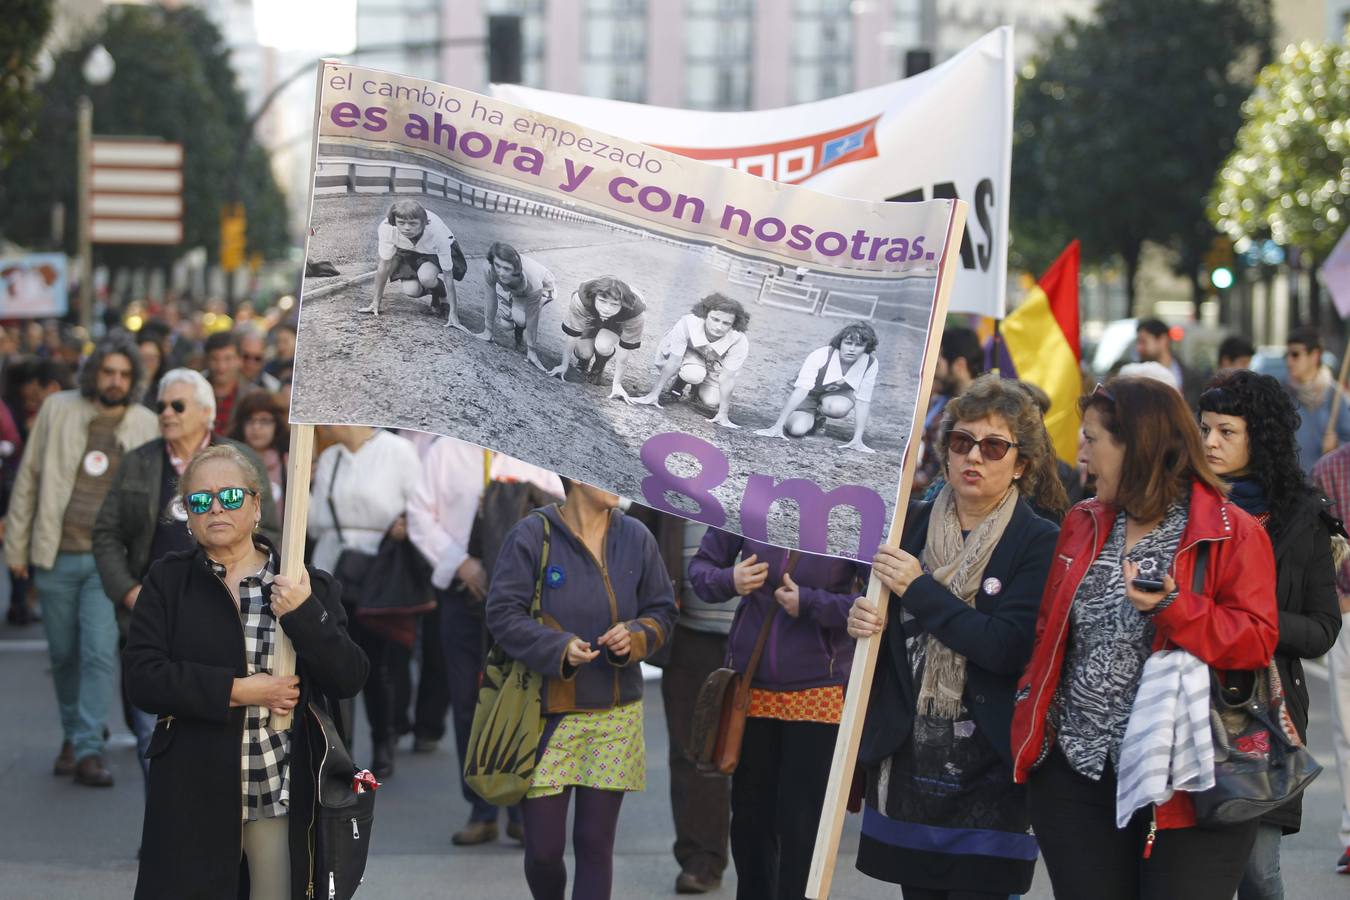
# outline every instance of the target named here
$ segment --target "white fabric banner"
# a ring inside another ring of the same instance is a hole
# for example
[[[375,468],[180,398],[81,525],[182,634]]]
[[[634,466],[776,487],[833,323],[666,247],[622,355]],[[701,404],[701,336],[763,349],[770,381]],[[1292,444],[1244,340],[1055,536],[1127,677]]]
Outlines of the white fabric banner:
[[[785,108],[742,112],[711,112],[674,109],[545,91],[514,85],[492,85],[493,96],[629,139],[782,182],[807,185],[821,192],[865,200],[918,200],[956,197],[970,202],[971,210],[961,248],[961,270],[954,285],[949,310],[1003,318],[1005,311],[1013,94],[1012,28],[1005,26],[989,33],[950,60],[912,78],[829,99]]]

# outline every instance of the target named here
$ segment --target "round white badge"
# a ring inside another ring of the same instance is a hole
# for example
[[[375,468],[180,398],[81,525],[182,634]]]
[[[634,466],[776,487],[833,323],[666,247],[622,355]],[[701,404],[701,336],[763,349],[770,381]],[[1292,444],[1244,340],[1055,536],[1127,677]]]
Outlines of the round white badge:
[[[982,586],[985,593],[991,596],[996,595],[1001,592],[1003,586],[1000,580],[995,577],[990,577],[985,579]]]
[[[171,501],[169,510],[171,515],[176,521],[185,522],[188,520],[188,514],[180,496],[174,496]]]
[[[83,468],[86,474],[92,477],[100,477],[108,471],[109,465],[109,458],[105,452],[94,450],[87,453],[83,460]]]

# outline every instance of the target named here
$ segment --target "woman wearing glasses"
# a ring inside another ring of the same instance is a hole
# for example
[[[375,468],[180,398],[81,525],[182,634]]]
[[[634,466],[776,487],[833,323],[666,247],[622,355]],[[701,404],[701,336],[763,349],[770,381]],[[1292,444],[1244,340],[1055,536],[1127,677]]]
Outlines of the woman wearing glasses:
[[[1138,810],[1121,829],[1116,825],[1117,777],[1122,745],[1146,659],[1162,647],[1180,648],[1217,670],[1253,670],[1268,666],[1277,641],[1276,589],[1270,539],[1258,523],[1225,497],[1227,489],[1210,467],[1193,415],[1177,391],[1148,378],[1116,378],[1083,399],[1081,462],[1096,482],[1097,496],[1074,507],[1064,521],[1036,630],[1037,640],[1019,688],[1012,730],[1016,779],[1027,784],[1031,818],[1057,898],[1105,900],[1176,897],[1191,900],[1229,900],[1234,894],[1252,849],[1258,822],[1222,827],[1197,827],[1194,807],[1186,792]]]
[[[160,436],[123,455],[92,531],[92,551],[104,591],[114,603],[123,637],[150,565],[172,551],[192,549],[195,545],[187,526],[188,515],[178,490],[178,481],[194,454],[217,443],[238,446],[259,478],[265,478],[261,463],[251,452],[223,438],[214,437],[210,430],[215,414],[215,398],[209,382],[195,370],[178,368],[165,373],[158,386],[158,397],[153,406],[158,415]],[[145,754],[155,725],[155,716],[132,707],[127,712],[136,740],[143,773],[149,770]],[[280,516],[269,492],[261,501],[260,532],[273,541],[280,538]]]
[[[337,584],[323,572],[312,569],[295,580],[280,574],[277,550],[259,533],[265,484],[254,465],[237,447],[225,445],[202,449],[185,467],[180,495],[194,547],[170,553],[150,567],[136,603],[124,660],[132,702],[159,717],[148,752],[152,761],[136,893],[138,899],[190,897],[229,899],[238,898],[241,856],[247,864],[250,900],[290,900],[314,895],[310,835],[317,811],[314,745],[323,741],[306,710],[308,703],[335,704],[359,691],[367,672],[367,659],[348,637]],[[296,651],[296,675],[273,675],[279,627]],[[289,728],[275,727],[275,715],[295,713]]]
[[[1038,850],[1028,819],[1024,788],[1014,783],[1008,737],[1016,682],[1031,652],[1037,610],[1052,561],[1057,527],[1032,509],[1062,512],[1067,502],[1037,403],[1018,383],[986,374],[946,406],[937,441],[947,481],[934,501],[911,504],[900,549],[881,547],[873,561],[874,572],[892,593],[885,621],[864,597],[853,603],[848,632],[856,638],[884,635],[859,755],[866,772],[866,806],[857,865],[865,874],[901,885],[905,900],[1003,898],[1030,888]]]

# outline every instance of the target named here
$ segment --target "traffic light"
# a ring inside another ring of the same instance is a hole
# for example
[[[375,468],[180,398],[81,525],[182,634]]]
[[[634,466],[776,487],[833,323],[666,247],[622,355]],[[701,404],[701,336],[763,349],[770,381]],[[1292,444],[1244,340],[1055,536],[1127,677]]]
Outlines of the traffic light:
[[[1231,268],[1222,266],[1212,269],[1210,276],[1210,280],[1214,287],[1220,290],[1225,290],[1231,287],[1234,282],[1234,275]]]
[[[219,258],[221,267],[225,272],[232,272],[244,265],[246,248],[246,216],[242,203],[235,203],[227,206],[222,210],[221,221]]]
[[[490,83],[517,84],[523,82],[523,51],[522,18],[518,15],[489,15],[488,20],[488,59],[489,79]]]

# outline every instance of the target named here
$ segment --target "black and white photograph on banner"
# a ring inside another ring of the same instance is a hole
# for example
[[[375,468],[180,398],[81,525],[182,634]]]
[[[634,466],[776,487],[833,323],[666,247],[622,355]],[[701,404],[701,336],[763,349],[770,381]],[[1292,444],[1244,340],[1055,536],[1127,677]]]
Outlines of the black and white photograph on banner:
[[[937,264],[885,278],[802,264],[666,227],[640,223],[536,184],[485,173],[443,153],[418,152],[373,139],[337,140],[323,131],[319,140],[307,267],[298,330],[292,421],[378,424],[449,434],[674,512],[788,546],[867,559],[884,537],[894,509],[904,446],[915,413],[922,360],[934,317]],[[634,179],[613,179],[609,195],[619,204],[639,194]],[[853,258],[884,253],[857,229]],[[676,193],[669,179],[643,205],[656,206]],[[943,233],[929,238],[928,256],[941,256]],[[918,239],[899,256],[925,252]],[[761,181],[717,169],[718,176]]]

